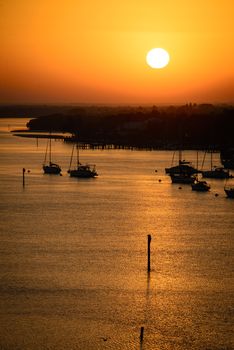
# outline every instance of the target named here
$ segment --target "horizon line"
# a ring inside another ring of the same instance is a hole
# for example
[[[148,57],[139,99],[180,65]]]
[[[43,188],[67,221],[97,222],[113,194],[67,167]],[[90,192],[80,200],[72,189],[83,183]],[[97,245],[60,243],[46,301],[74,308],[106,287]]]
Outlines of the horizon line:
[[[115,107],[122,106],[140,106],[138,107],[145,106],[173,106],[196,105],[234,105],[234,101],[213,102],[209,101],[197,102],[192,101],[188,101],[186,102],[157,102],[159,103],[153,102],[136,103],[130,102],[120,102],[116,103],[106,102],[0,102],[0,106],[111,106]]]

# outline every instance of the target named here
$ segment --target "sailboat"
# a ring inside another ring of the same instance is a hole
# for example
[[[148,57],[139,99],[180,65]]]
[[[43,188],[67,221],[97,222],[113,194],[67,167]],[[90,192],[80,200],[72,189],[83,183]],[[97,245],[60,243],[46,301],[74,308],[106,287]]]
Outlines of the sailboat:
[[[77,142],[76,145],[73,146],[72,151],[70,163],[68,172],[70,176],[70,177],[85,178],[93,178],[99,175],[96,173],[95,165],[87,164],[81,164],[79,160],[79,146]],[[72,167],[73,156],[75,147],[76,147],[77,159],[76,163],[76,167],[74,169],[70,168]]]
[[[199,179],[199,175],[197,174],[196,173],[195,180],[191,185],[192,191],[203,192],[208,192],[210,190],[210,186],[206,181]],[[198,150],[197,152],[197,169],[198,167]]]
[[[165,168],[166,175],[167,174],[171,175],[180,174],[185,174],[189,176],[190,176],[199,172],[199,171],[190,164],[192,163],[184,160],[182,160],[182,152],[183,151],[179,150],[179,163],[178,165],[169,167],[170,168]],[[172,161],[172,165],[173,165],[175,155],[175,151],[173,154]]]
[[[43,167],[44,173],[47,174],[60,174],[61,170],[60,166],[56,164],[51,161],[51,136],[50,136],[48,141],[47,144],[45,156]],[[50,162],[46,163],[47,159],[47,155],[49,152],[49,161]],[[48,148],[49,146],[49,150],[48,152]]]
[[[210,160],[210,170],[202,171],[201,172],[203,177],[206,178],[224,179],[231,178],[232,176],[229,171],[229,170],[222,167],[213,166],[213,153],[211,150],[210,155],[211,155]],[[204,155],[203,164],[204,164],[205,157],[206,155],[206,151]]]
[[[194,183],[195,179],[195,176],[187,173],[179,172],[181,173],[174,173],[170,174],[171,179],[172,183],[185,184],[190,184]]]

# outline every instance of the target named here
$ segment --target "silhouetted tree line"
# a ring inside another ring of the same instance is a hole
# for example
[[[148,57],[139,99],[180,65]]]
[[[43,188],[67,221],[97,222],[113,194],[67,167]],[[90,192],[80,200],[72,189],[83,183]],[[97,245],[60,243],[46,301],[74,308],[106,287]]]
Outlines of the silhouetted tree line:
[[[139,147],[159,148],[172,149],[170,148],[197,149],[205,149],[209,148],[220,149],[234,146],[234,107],[226,105],[221,106],[217,106],[210,104],[188,104],[183,106],[151,107],[134,107],[130,106],[118,107],[90,106],[50,107],[46,106],[52,113],[30,120],[27,126],[31,130],[67,132],[77,135],[80,141],[87,142],[110,144],[114,144]]]

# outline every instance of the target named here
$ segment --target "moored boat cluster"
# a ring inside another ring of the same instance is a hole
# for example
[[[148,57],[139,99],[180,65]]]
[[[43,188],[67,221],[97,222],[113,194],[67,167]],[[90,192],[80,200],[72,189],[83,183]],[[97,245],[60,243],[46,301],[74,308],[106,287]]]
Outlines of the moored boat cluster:
[[[88,164],[84,164],[80,163],[79,158],[79,146],[77,142],[73,147],[72,150],[71,158],[69,167],[68,171],[67,171],[70,176],[71,177],[84,178],[93,178],[99,175],[96,171],[96,166],[94,165]],[[61,168],[58,164],[52,163],[51,158],[51,137],[49,140],[49,152],[48,151],[48,145],[47,145],[44,163],[43,165],[43,169],[45,174],[61,174],[62,169]],[[76,164],[73,168],[73,157],[75,146],[76,148]],[[46,165],[46,161],[48,153],[49,153],[49,162]]]
[[[211,168],[208,170],[199,170],[197,164],[197,169],[193,167],[189,161],[182,160],[182,153],[183,152],[179,151],[179,162],[176,166],[172,166],[168,168],[165,168],[165,171],[171,178],[172,183],[183,184],[190,184],[193,191],[205,192],[209,191],[211,187],[203,178],[220,179],[228,179],[234,177],[230,174],[229,170],[223,167],[219,167],[213,166],[212,159],[212,151],[211,154]],[[228,197],[233,198],[234,196],[234,188],[225,186],[224,191]],[[173,156],[172,163],[174,159],[174,154]],[[204,165],[204,158],[203,163]]]
[[[203,178],[220,179],[228,179],[234,177],[230,174],[229,170],[224,167],[220,166],[220,167],[213,166],[212,159],[212,152],[211,155],[211,166],[209,170],[198,170],[198,156],[197,159],[197,168],[193,167],[191,163],[182,159],[182,153],[183,152],[179,151],[179,159],[178,164],[173,166],[175,151],[172,159],[172,166],[165,169],[165,173],[169,175],[173,184],[187,184],[191,185],[192,191],[203,192],[208,192],[211,187]],[[73,145],[69,168],[67,172],[71,177],[82,178],[93,178],[98,176],[96,169],[96,165],[92,164],[84,164],[80,163],[79,156],[79,143],[77,142]],[[51,137],[48,141],[45,154],[45,159],[43,165],[43,170],[45,174],[61,174],[62,168],[57,164],[52,162],[51,157]],[[228,198],[234,198],[234,187],[225,185],[224,190]],[[76,163],[74,167],[73,162],[74,154],[76,148]],[[202,168],[204,163],[204,158],[203,160]],[[47,157],[49,159],[47,162]]]

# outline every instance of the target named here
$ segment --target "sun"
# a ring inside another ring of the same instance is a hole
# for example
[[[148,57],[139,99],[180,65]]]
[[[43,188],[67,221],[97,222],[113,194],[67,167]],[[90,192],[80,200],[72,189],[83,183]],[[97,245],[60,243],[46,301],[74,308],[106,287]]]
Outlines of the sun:
[[[152,68],[160,69],[163,68],[168,65],[169,61],[170,61],[170,57],[168,53],[165,49],[161,48],[153,48],[147,53],[146,60],[148,65]]]

